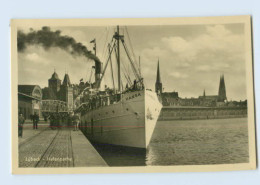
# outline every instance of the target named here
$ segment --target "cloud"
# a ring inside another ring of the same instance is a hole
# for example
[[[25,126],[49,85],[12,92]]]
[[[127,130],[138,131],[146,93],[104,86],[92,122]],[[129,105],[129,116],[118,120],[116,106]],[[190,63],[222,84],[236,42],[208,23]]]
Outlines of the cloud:
[[[38,53],[34,52],[26,52],[24,55],[24,61],[25,59],[24,63],[29,64],[27,63],[31,63],[31,65],[41,65],[41,66],[45,65],[49,65],[50,63],[51,62],[47,59],[43,57],[45,56],[40,55],[42,54],[42,51]]]
[[[161,37],[154,47],[145,48],[142,53],[142,57],[145,62],[149,63],[149,61],[155,61],[158,56],[160,58],[161,72],[162,79],[165,90],[177,89],[185,97],[200,95],[203,89],[206,88],[209,93],[213,94],[217,94],[219,74],[225,74],[232,82],[234,78],[239,79],[240,86],[245,86],[245,67],[244,54],[245,56],[244,47],[244,36],[242,33],[238,34],[231,31],[224,25],[213,25],[211,26],[205,26],[204,31],[192,37],[186,36],[186,37],[178,35],[170,35]],[[152,81],[151,71],[155,71],[157,65],[146,65],[145,72]],[[229,96],[240,97],[242,96],[235,92]],[[216,80],[212,84],[212,79]],[[151,81],[150,86],[154,85]],[[227,90],[232,91],[233,85],[232,88]],[[197,84],[195,88],[193,84]]]
[[[163,43],[164,43],[174,52],[179,53],[184,52],[188,50],[190,50],[191,45],[190,44],[188,41],[180,37],[167,37],[169,38],[164,37],[161,39]]]
[[[169,50],[173,53],[178,56],[181,56],[182,60],[185,60],[190,61],[194,60],[194,58],[197,52],[196,48],[194,48],[193,43],[189,42],[190,41],[183,39],[185,38],[177,37],[163,37],[161,40],[162,44],[164,45],[163,47]]]
[[[243,35],[237,35],[233,34],[228,30],[226,29],[224,25],[217,25],[213,26],[206,26],[206,33],[202,34],[195,38],[185,39],[181,37],[163,37],[161,40],[163,47],[170,50],[177,55],[183,60],[193,61],[198,62],[203,53],[220,52],[228,52],[230,56],[236,57],[235,53],[241,56],[241,52],[243,51],[244,47]]]
[[[39,55],[35,53],[30,53],[28,54],[27,54],[26,58],[29,60],[34,61],[32,62],[37,61],[35,62],[39,61]]]
[[[55,68],[58,74],[60,79],[62,80],[66,70],[69,72],[70,78],[73,83],[78,83],[79,79],[89,77],[90,71],[91,66],[93,62],[89,61],[86,57],[79,57],[81,56],[76,57],[71,55],[65,51],[61,49],[57,48],[51,48],[47,51],[40,47],[34,46],[29,46],[24,53],[18,53],[19,69],[18,73],[19,77],[18,82],[20,84],[38,84],[42,87],[48,86],[48,80],[51,76]]]
[[[170,73],[170,76],[174,77],[178,79],[184,79],[188,77],[188,74],[183,74],[179,72],[174,72]]]
[[[147,88],[154,89],[158,58],[160,62],[161,78],[165,91],[170,91],[174,90],[178,91],[181,97],[196,97],[202,94],[204,88],[207,94],[217,94],[220,74],[224,74],[228,98],[237,99],[245,99],[246,95],[245,68],[244,30],[242,25],[233,29],[232,26],[218,25],[209,25],[181,26],[169,26],[157,28],[136,26],[130,30],[133,37],[132,43],[136,56],[141,56],[141,68],[145,83]],[[40,47],[31,46],[27,48],[26,52],[18,54],[19,68],[19,83],[28,84],[38,84],[43,87],[47,85],[54,68],[62,80],[66,69],[68,70],[72,82],[77,84],[80,78],[89,79],[92,64],[86,58],[80,57],[74,57],[58,48],[52,48],[46,51]],[[61,30],[61,35],[67,35],[82,43],[92,50],[93,45],[88,42],[94,38],[97,38],[97,56],[101,56],[102,62],[106,61],[106,57],[102,57],[103,53],[103,48],[106,48],[107,44],[106,34],[104,34],[105,27],[62,27],[58,28],[51,28]],[[109,83],[112,78],[104,76],[104,80]],[[125,62],[124,52],[120,61]],[[144,28],[150,32],[144,32]],[[107,38],[111,39],[110,34]],[[111,34],[114,33],[111,28]],[[114,73],[116,79],[116,73]]]
[[[221,25],[217,25],[213,26],[208,26],[206,27],[207,31],[208,34],[211,35],[216,38],[216,37],[221,38],[225,36],[233,34],[231,32],[225,28],[225,26]]]
[[[196,70],[201,71],[208,71],[212,69],[211,66],[207,65],[203,65],[196,67]]]

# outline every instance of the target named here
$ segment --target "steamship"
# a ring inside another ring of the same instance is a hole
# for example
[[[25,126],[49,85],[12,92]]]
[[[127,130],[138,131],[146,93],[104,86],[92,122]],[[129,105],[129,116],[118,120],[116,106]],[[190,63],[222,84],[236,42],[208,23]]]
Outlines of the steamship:
[[[124,35],[120,35],[120,30],[118,25],[111,41],[108,45],[108,57],[103,70],[103,66],[98,57],[94,59],[96,65],[92,68],[95,70],[95,81],[92,85],[85,87],[75,101],[75,112],[80,114],[80,128],[82,131],[91,142],[103,143],[128,147],[143,148],[147,148],[154,130],[158,118],[162,107],[155,92],[145,88],[144,81],[141,75],[140,64],[140,58],[139,61],[139,66],[132,56],[126,44],[125,37]],[[102,91],[100,85],[108,66],[110,66],[111,79],[113,80],[113,88],[107,88]],[[132,80],[128,70],[125,69],[125,65],[121,59],[120,61],[120,49],[124,50],[129,63],[132,73]],[[114,53],[116,62],[112,63],[112,53]],[[114,69],[116,69],[116,81],[114,78]],[[127,83],[123,84],[123,77],[126,82]]]

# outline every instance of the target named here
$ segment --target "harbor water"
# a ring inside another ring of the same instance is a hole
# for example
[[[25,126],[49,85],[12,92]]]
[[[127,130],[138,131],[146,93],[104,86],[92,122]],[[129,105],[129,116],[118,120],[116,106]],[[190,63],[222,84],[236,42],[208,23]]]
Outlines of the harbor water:
[[[133,149],[126,149],[122,147],[117,147],[105,144],[95,144],[94,146],[104,159],[109,166],[133,166],[156,165],[190,165],[213,164],[221,164],[244,163],[249,162],[248,145],[248,135],[247,118],[233,118],[231,119],[220,119],[198,120],[185,120],[163,121],[158,121],[149,146],[146,151]]]

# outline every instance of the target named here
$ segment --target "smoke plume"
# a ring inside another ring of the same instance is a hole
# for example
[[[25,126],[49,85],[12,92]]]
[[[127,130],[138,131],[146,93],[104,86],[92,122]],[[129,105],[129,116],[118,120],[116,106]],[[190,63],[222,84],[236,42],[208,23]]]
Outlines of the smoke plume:
[[[61,36],[61,31],[57,30],[58,31],[51,31],[49,27],[42,27],[42,29],[37,31],[31,29],[29,33],[25,33],[19,30],[18,33],[17,38],[17,42],[18,52],[22,52],[26,49],[27,45],[38,45],[42,46],[45,50],[47,50],[52,47],[57,47],[62,49],[68,52],[73,55],[84,56],[97,62],[101,61],[93,54],[82,43],[76,42],[74,38],[67,36]]]

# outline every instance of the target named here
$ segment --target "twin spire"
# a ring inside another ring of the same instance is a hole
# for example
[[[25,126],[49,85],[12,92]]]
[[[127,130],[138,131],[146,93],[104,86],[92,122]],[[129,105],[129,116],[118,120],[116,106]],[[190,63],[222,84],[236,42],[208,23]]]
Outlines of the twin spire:
[[[224,74],[223,74],[221,75],[220,76],[219,90],[218,93],[218,101],[223,101],[227,100],[226,93],[225,82],[224,78]],[[204,98],[206,95],[205,90],[204,88],[203,94]]]
[[[218,96],[218,101],[225,101],[227,99],[226,95],[226,91],[224,78],[224,74],[223,73],[220,77],[219,89]],[[156,93],[162,93],[162,85],[160,73],[159,59],[158,58],[157,70],[157,74],[156,78],[155,89]],[[206,93],[204,88],[203,95],[205,97],[206,97]]]
[[[63,85],[70,86],[71,84],[70,79],[68,74],[66,73],[64,77],[63,84]]]
[[[63,85],[70,86],[71,84],[70,79],[68,73],[68,71],[65,71],[65,75],[62,83]],[[52,76],[50,80],[56,80],[60,81],[60,80],[57,73],[56,74],[56,70],[54,67],[54,74],[53,72]]]
[[[226,91],[224,77],[223,73],[220,77],[219,92],[218,91],[219,100],[222,101],[226,100],[227,99],[226,95]]]

